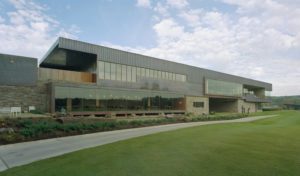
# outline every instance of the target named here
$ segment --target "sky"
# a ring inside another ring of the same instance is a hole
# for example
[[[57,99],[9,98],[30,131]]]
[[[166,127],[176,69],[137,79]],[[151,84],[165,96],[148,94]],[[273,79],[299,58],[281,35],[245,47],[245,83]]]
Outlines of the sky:
[[[300,0],[294,0],[87,0],[0,0],[0,53],[28,56],[40,59],[59,36],[120,49],[177,62],[268,82],[273,84],[272,96],[300,95]]]

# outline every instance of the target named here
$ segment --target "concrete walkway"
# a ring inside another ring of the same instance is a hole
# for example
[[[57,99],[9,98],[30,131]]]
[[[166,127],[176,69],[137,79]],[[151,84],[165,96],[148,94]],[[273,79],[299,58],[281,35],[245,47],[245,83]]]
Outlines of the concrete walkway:
[[[67,153],[83,149],[102,145],[132,138],[151,134],[161,132],[174,130],[189,127],[204,125],[225,123],[248,122],[270,117],[277,116],[275,115],[270,115],[266,116],[262,116],[250,117],[240,119],[230,120],[215,121],[201,122],[181,123],[165,125],[138,128],[95,133],[91,134],[82,135],[49,139],[8,145],[0,146],[0,171],[6,170],[6,169],[26,164],[43,159],[61,155]]]

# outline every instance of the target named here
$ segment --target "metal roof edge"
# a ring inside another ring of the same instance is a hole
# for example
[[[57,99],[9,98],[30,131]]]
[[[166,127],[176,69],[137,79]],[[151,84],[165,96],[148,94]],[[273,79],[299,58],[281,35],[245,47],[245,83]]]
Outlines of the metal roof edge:
[[[38,65],[40,65],[50,54],[54,49],[57,45],[58,47],[59,41],[61,37],[58,37],[56,40],[51,46],[41,59],[38,61]]]

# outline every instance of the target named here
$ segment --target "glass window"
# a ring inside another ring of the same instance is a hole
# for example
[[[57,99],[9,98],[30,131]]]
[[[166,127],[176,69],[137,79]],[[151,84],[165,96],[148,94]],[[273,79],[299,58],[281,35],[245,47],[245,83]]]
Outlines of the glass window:
[[[153,78],[154,77],[153,72],[153,70],[151,68],[149,71],[149,77]]]
[[[121,66],[120,64],[116,64],[116,80],[121,81],[122,80],[122,76],[121,78],[122,75],[122,71]]]
[[[150,77],[149,72],[151,71],[149,69],[145,69],[145,75],[146,77]]]
[[[130,82],[132,81],[131,75],[132,77],[131,70],[131,66],[127,66],[127,81]]]
[[[104,79],[104,62],[100,61],[98,61],[98,68],[99,74],[98,72],[99,79]]]
[[[60,111],[64,109],[64,111],[97,111],[132,110],[184,110],[184,95],[176,94],[151,91],[138,91],[114,90],[94,88],[86,88],[64,87],[55,87],[55,110]],[[71,100],[71,105],[68,105],[67,100],[69,97]]]
[[[162,79],[166,79],[166,72],[162,72]]]
[[[162,79],[162,72],[160,71],[158,71],[158,79]]]
[[[181,81],[181,75],[180,74],[176,74],[175,77],[176,82],[177,81]]]
[[[153,77],[156,78],[158,77],[158,72],[159,71],[155,70],[153,72]]]
[[[193,107],[199,108],[203,108],[204,106],[204,102],[193,102]]]
[[[126,71],[126,65],[122,65],[122,81],[126,81],[126,74],[127,76]]]
[[[172,73],[172,80],[175,81],[176,79],[176,74],[174,73]]]
[[[109,80],[110,78],[110,63],[106,62],[105,63],[105,79]]]
[[[206,94],[215,95],[233,96],[242,96],[243,88],[242,84],[235,83],[231,82],[228,82],[216,80],[207,79],[206,82]]]
[[[170,72],[166,73],[168,74],[168,80],[172,80],[172,73],[168,73]]]
[[[141,68],[141,76],[143,76],[144,78],[145,74],[145,68]]]
[[[116,64],[112,63],[111,64],[111,80],[116,80]]]
[[[271,91],[265,91],[265,96],[270,97],[271,95]]]
[[[132,67],[132,82],[136,82],[136,74],[137,76],[136,71],[136,67]]]
[[[187,75],[183,75],[183,82],[186,82],[187,77],[185,76]]]
[[[136,70],[137,73],[136,74],[137,76],[141,76],[141,68],[139,67],[137,67]]]

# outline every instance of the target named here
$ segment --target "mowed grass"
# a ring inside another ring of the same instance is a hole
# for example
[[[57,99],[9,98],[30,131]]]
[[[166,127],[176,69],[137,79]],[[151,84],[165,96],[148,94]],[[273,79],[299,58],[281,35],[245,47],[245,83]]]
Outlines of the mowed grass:
[[[222,124],[194,127],[136,138],[76,152],[53,158],[40,161],[27,165],[10,169],[0,174],[0,175],[41,176],[60,175],[85,176],[106,175],[116,176],[120,175],[133,176],[152,176],[156,175],[169,176],[183,175],[190,176],[208,175],[217,176],[221,175],[226,176],[240,175],[245,176],[267,176],[272,175],[285,176],[300,175],[300,112],[294,111],[282,111],[272,113],[280,115],[278,116],[253,122],[245,123]]]

